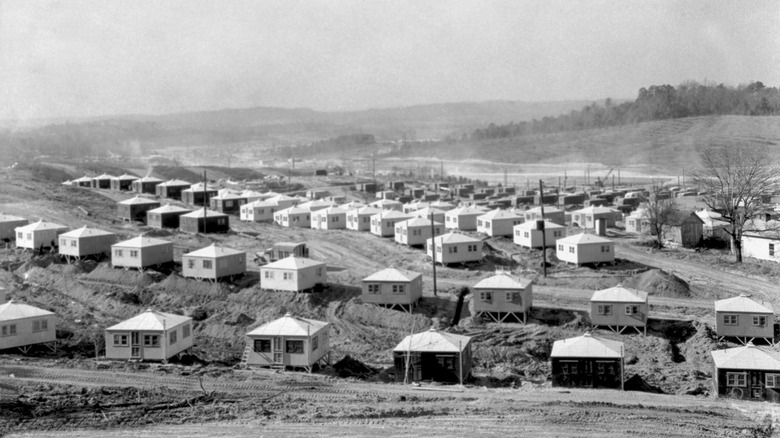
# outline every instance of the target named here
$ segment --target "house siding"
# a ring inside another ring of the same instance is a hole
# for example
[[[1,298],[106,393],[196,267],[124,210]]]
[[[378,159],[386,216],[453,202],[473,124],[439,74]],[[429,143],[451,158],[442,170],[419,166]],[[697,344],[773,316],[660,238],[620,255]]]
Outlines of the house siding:
[[[260,272],[261,289],[298,292],[310,289],[314,287],[318,284],[322,284],[326,283],[327,269],[326,265],[307,267],[297,270],[261,267]],[[291,273],[292,277],[284,280],[284,273]],[[267,272],[271,276],[266,276]]]
[[[457,263],[473,262],[482,260],[483,242],[479,241],[460,243],[445,243],[443,244],[439,241],[435,241],[436,251],[436,261],[443,265]],[[432,248],[426,244],[426,251],[429,257],[433,257],[432,252]],[[468,251],[468,247],[476,245],[477,251]]]
[[[246,272],[246,253],[239,253],[221,256],[216,258],[196,257],[186,255],[182,256],[182,275],[185,277],[216,280],[229,276],[242,274]],[[211,268],[204,268],[204,261],[211,261]]]
[[[409,378],[410,381],[432,380],[442,382],[459,382],[461,374],[464,381],[468,378],[472,367],[472,350],[470,341],[461,352],[418,352],[412,351],[410,355]],[[397,351],[393,353],[396,382],[403,382],[405,378],[407,354],[406,352]],[[440,365],[439,358],[447,358],[452,364],[454,369],[449,369],[445,368]]]
[[[16,335],[0,336],[0,350],[42,343],[51,342],[56,340],[56,320],[55,315],[42,316],[9,320],[0,321],[0,326],[16,325]],[[43,320],[47,321],[47,330],[35,332],[33,330],[33,322]]]
[[[362,287],[362,302],[370,304],[389,305],[398,304],[407,305],[415,303],[422,297],[422,275],[409,282],[392,282],[364,281]],[[405,288],[405,294],[392,293],[393,285],[403,285]],[[368,292],[368,285],[379,284],[379,293],[377,294]]]
[[[326,327],[308,336],[275,336],[247,335],[246,341],[250,347],[250,352],[247,359],[247,364],[261,366],[281,365],[293,367],[307,367],[312,365],[327,355],[330,349],[329,340],[329,331]],[[286,353],[286,341],[303,341],[303,353]],[[268,340],[271,345],[271,352],[261,352],[255,351],[254,340]],[[274,353],[281,352],[282,362],[274,362]],[[318,339],[318,345],[316,350],[311,350],[312,341],[316,336]],[[280,351],[275,350],[275,343],[274,339],[278,339],[279,345],[282,347]]]
[[[206,230],[210,233],[222,233],[230,231],[229,220],[229,216],[222,215],[220,216],[206,216]],[[192,233],[204,233],[204,219],[201,217],[189,217],[182,215],[180,218],[180,222],[179,227],[181,231]]]
[[[618,389],[622,387],[622,377],[621,375],[622,359],[608,358],[551,358],[551,364],[552,386],[557,387],[613,388]],[[576,370],[576,373],[571,372],[572,368]],[[598,371],[602,368],[603,372]]]
[[[606,326],[618,326],[643,327],[647,325],[648,311],[648,303],[605,301],[601,302],[591,301],[590,319],[593,325]],[[611,315],[603,315],[598,313],[598,306],[611,305]],[[637,306],[638,314],[626,315],[625,306]]]
[[[542,231],[534,229],[523,229],[515,228],[513,240],[515,244],[523,247],[532,248],[540,248],[543,246]],[[556,246],[556,240],[566,237],[566,228],[554,229],[548,228],[544,230],[544,243],[548,248]],[[528,233],[528,237],[524,237],[526,232]]]
[[[160,361],[169,359],[194,345],[194,329],[192,326],[192,321],[187,321],[163,331],[159,330],[137,330],[139,338],[140,357],[134,357],[146,360]],[[131,333],[134,331],[120,330],[105,330],[106,359],[123,360],[135,359],[132,356]],[[160,345],[156,347],[143,346],[143,335],[156,335],[160,336]],[[114,345],[114,335],[126,335],[129,343],[125,346],[118,346]],[[190,324],[190,333],[188,337],[184,338],[183,327]],[[176,332],[176,343],[170,343],[170,332]],[[167,343],[163,348],[163,342]]]
[[[556,255],[558,259],[565,262],[579,265],[587,263],[609,263],[614,261],[614,242],[582,244],[578,244],[562,243],[558,242],[556,248]],[[600,251],[602,246],[609,246],[609,251],[605,252]],[[568,249],[574,247],[574,251],[572,254]],[[560,248],[562,244],[563,249]]]
[[[20,248],[37,249],[43,246],[43,247],[58,246],[58,236],[68,231],[68,229],[63,227],[63,228],[40,230],[22,232],[17,230],[16,247]],[[19,233],[22,233],[22,238],[19,237]]]
[[[77,257],[100,254],[110,254],[112,245],[116,242],[116,236],[112,234],[108,235],[103,235],[79,237],[60,237],[59,248],[59,254]],[[76,246],[71,245],[75,240]]]
[[[6,239],[13,240],[15,237],[15,229],[18,227],[22,227],[28,225],[29,221],[26,219],[20,219],[18,220],[7,220],[0,222],[0,240]]]
[[[139,268],[145,268],[150,266],[173,262],[173,243],[169,243],[144,247],[143,248],[133,247],[126,247],[114,245],[111,249],[112,266],[116,267]],[[138,257],[130,257],[130,251],[138,250]],[[116,251],[121,249],[121,255]]]
[[[774,325],[775,319],[773,313],[757,313],[735,312],[726,312],[720,311],[716,313],[716,332],[719,336],[736,337],[749,337],[774,338]],[[737,315],[737,325],[725,325],[725,315]],[[762,326],[753,326],[753,316],[766,318],[766,325]]]
[[[479,288],[473,287],[473,301],[474,312],[503,312],[526,313],[532,308],[532,287],[530,284],[524,289]],[[506,293],[512,293],[518,295],[509,302],[506,298]],[[484,300],[482,292],[491,292],[491,300]]]
[[[776,403],[780,402],[780,388],[766,388],[766,374],[780,374],[780,370],[756,370],[720,369],[716,369],[713,378],[713,386],[718,397],[725,397],[742,399],[747,400],[759,400],[768,401]],[[728,386],[728,373],[746,373],[745,386]]]

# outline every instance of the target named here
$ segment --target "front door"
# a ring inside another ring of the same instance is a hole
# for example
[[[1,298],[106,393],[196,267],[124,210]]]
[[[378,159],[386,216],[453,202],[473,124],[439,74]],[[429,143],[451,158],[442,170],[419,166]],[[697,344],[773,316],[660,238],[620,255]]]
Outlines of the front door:
[[[142,347],[140,341],[140,336],[139,332],[131,332],[131,359],[143,359],[143,352]]]
[[[284,361],[283,356],[283,341],[281,337],[273,337],[273,350],[274,364],[283,364]]]

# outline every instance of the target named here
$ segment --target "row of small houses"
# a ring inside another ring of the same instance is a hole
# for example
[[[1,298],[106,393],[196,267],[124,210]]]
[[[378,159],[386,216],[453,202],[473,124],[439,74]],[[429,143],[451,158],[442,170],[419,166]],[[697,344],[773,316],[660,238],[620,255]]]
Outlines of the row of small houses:
[[[762,337],[773,338],[773,333],[765,331],[775,325],[772,308],[743,296],[715,302],[718,336],[741,338],[745,346],[711,352],[714,364],[713,385],[715,394],[747,399],[780,401],[780,354],[771,349],[754,345],[752,339]],[[285,314],[282,318],[263,324],[247,333],[241,365],[252,366],[301,368],[310,372],[316,367],[330,364],[329,323]],[[184,353],[194,345],[193,322],[191,317],[149,310],[105,329],[106,358],[117,360],[141,360],[164,361]],[[446,382],[462,382],[469,377],[472,365],[472,337],[431,329],[403,338],[392,351],[396,381],[432,380]],[[625,353],[623,342],[601,338],[588,333],[578,337],[555,341],[550,355],[552,384],[558,386],[621,389],[624,382]],[[18,348],[25,352],[34,344],[53,344],[56,340],[55,313],[6,299],[5,289],[0,288],[0,350]],[[646,328],[648,306],[646,293],[619,286],[594,293],[591,299],[591,316],[594,326],[606,326],[620,332],[619,327]],[[494,300],[510,303],[526,312],[531,306],[531,283],[501,273],[478,283],[474,288],[476,312],[503,313],[493,305]],[[421,275],[389,269],[363,279],[365,301],[370,302],[372,296],[385,294],[406,297],[405,303],[414,303],[421,295]]]

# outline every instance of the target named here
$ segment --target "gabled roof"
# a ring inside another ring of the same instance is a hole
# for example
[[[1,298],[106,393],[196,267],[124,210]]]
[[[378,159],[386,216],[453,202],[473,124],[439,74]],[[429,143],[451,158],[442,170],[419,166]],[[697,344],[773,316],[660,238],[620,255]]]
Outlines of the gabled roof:
[[[161,186],[192,186],[192,183],[185,181],[181,180],[171,179],[171,180],[163,182],[157,185]]]
[[[410,271],[393,268],[388,268],[377,272],[363,279],[362,282],[410,282],[419,277],[423,274]]]
[[[148,211],[150,213],[186,213],[192,211],[191,209],[181,207],[173,205],[168,204]]]
[[[528,221],[514,226],[514,229],[523,230],[536,230],[537,225],[536,221]],[[544,225],[545,229],[557,229],[566,228],[565,226],[554,223],[544,219]]]
[[[372,216],[372,218],[378,216],[382,219],[398,219],[411,218],[413,217],[411,213],[405,213],[395,210],[381,210],[380,212]]]
[[[16,231],[20,231],[24,232],[31,231],[52,230],[67,229],[68,227],[59,224],[48,222],[43,222],[41,218],[37,222],[19,227],[15,228]]]
[[[292,255],[283,259],[270,263],[266,265],[261,268],[287,269],[302,269],[310,267],[318,266],[322,266],[326,265],[325,263],[302,257],[297,257]]]
[[[140,178],[136,179],[136,181],[144,183],[151,182],[158,182],[160,183],[164,181],[161,179],[149,176],[147,176]]]
[[[594,292],[591,299],[592,302],[614,302],[637,303],[648,303],[648,296],[647,292],[642,291],[625,287],[621,285],[616,285],[618,286],[597,291]]]
[[[160,312],[148,309],[144,312],[134,317],[107,328],[106,330],[117,331],[130,331],[147,330],[162,331],[178,325],[192,320],[192,318],[186,316]]]
[[[15,302],[11,300],[3,304],[0,304],[0,321],[7,321],[26,318],[53,315],[55,313],[29,305]]]
[[[716,312],[733,312],[756,313],[773,313],[773,309],[769,303],[760,303],[741,293],[739,296],[716,301],[714,305]]]
[[[471,337],[444,332],[432,328],[427,331],[407,336],[394,348],[394,352],[403,352],[407,351],[420,352],[463,352],[471,340]]]
[[[247,335],[252,336],[308,336],[316,333],[324,328],[328,327],[331,323],[315,320],[292,316],[288,313],[280,318],[262,325],[248,332]]]
[[[449,211],[444,214],[450,216],[473,215],[481,216],[486,213],[484,209],[472,206],[464,206]]]
[[[406,227],[431,227],[431,220],[427,217],[416,217],[414,218],[403,221],[397,222],[396,226],[400,225]],[[439,222],[433,222],[433,226],[443,226],[443,224]]]
[[[673,215],[669,218],[668,223],[669,226],[680,226],[687,222],[687,221],[692,220],[699,223],[704,224],[704,222],[694,211],[689,214],[684,214]]]
[[[135,197],[122,201],[118,202],[118,204],[127,205],[131,205],[152,204],[159,204],[159,201],[153,200],[147,198],[136,196]]]
[[[110,232],[98,229],[92,228],[88,228],[86,225],[81,228],[64,233],[59,236],[63,237],[76,238],[81,237],[104,236],[112,236],[116,234]]]
[[[532,283],[532,280],[517,278],[505,273],[500,273],[482,280],[472,287],[475,289],[525,289]]]
[[[775,351],[770,348],[755,346],[750,342],[745,346],[720,350],[710,351],[716,368],[723,369],[748,370],[759,370],[780,371],[780,352]]]
[[[0,222],[12,222],[23,221],[27,221],[27,219],[20,217],[14,216],[12,215],[0,214]]]
[[[172,242],[160,239],[149,237],[139,236],[134,238],[123,241],[112,245],[112,247],[135,248],[139,248],[162,245],[172,245]]]
[[[623,343],[618,341],[603,339],[594,337],[589,332],[581,336],[563,340],[559,340],[554,342],[550,356],[552,358],[619,358],[623,357]]]
[[[619,213],[619,211],[606,207],[602,207],[591,206],[578,210],[576,210],[572,213],[587,214],[594,214],[615,213]]]
[[[522,218],[522,216],[516,213],[515,213],[500,209],[495,209],[478,217],[478,219],[486,220],[505,219],[511,219]]]
[[[475,238],[459,233],[452,232],[439,236],[435,238],[436,242],[441,243],[449,244],[462,243],[468,243],[483,242],[479,239]],[[430,237],[427,241],[431,241]]]
[[[214,244],[211,245],[194,251],[183,255],[189,257],[217,258],[220,257],[233,255],[238,254],[245,254],[247,252],[225,247],[218,247]]]
[[[139,179],[139,177],[132,175],[127,174],[123,174],[123,175],[116,177],[115,177],[112,179],[119,180],[129,180],[133,181]]]
[[[558,240],[557,243],[574,244],[604,243],[613,243],[613,241],[600,236],[593,234],[581,233],[576,235],[572,235]]]
[[[366,215],[373,216],[373,215],[381,213],[383,211],[379,208],[378,208],[370,206],[364,206],[357,208],[353,209],[348,213],[355,213],[358,215]]]
[[[227,217],[227,214],[222,213],[209,209],[205,213],[203,208],[198,208],[190,212],[182,215],[181,217],[194,218],[199,218],[204,217],[204,213],[207,217]]]

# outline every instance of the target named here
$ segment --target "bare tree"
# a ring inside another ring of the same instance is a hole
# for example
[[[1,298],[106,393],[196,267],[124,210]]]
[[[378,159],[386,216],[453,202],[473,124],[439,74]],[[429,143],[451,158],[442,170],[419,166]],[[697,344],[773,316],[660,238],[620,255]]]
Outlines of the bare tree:
[[[669,230],[669,226],[678,221],[681,213],[674,199],[669,196],[668,192],[664,193],[663,186],[654,186],[648,199],[646,208],[643,216],[647,220],[650,234],[656,238],[656,248],[663,248],[663,243],[667,236]]]
[[[706,193],[703,200],[709,208],[721,214],[724,220],[730,223],[729,233],[731,244],[731,249],[737,263],[742,263],[742,236],[744,232],[765,231],[766,227],[754,228],[752,219],[763,210],[763,201],[771,196],[777,188],[777,168],[766,147],[758,145],[749,145],[741,143],[736,145],[710,146],[701,152],[702,166],[694,174],[694,180]]]

